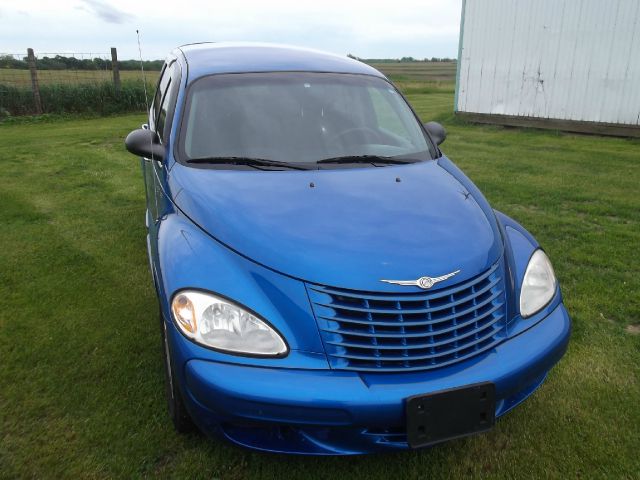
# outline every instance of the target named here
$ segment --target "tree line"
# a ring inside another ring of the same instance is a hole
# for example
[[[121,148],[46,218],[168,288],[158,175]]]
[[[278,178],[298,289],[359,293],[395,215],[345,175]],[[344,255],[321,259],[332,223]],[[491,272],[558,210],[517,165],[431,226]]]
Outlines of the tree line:
[[[111,70],[113,61],[100,58],[86,59],[57,55],[53,57],[44,56],[37,59],[36,63],[38,70],[64,70],[68,69],[77,70]],[[28,64],[27,57],[19,59],[9,55],[0,56],[0,68],[28,69]],[[140,70],[140,61],[136,60],[118,60],[119,70]],[[164,60],[149,60],[141,62],[146,70],[161,70]]]
[[[106,60],[101,58],[83,59],[58,55],[51,57],[45,56],[37,59],[36,63],[38,70],[111,70],[111,60]],[[410,56],[397,59],[382,58],[378,59],[372,58],[361,58],[348,53],[348,57],[368,63],[392,63],[399,62],[403,63],[422,62],[455,62],[456,59],[444,57],[435,57],[420,59],[416,59]],[[0,55],[0,68],[28,69],[28,65],[27,56],[20,59],[10,55]],[[118,60],[120,70],[136,70],[140,69],[140,61],[136,60]],[[152,71],[157,71],[161,70],[164,60],[147,60],[142,62],[145,69]]]
[[[458,61],[454,58],[442,57],[434,57],[421,59],[417,59],[411,56],[398,58],[361,58],[351,54],[346,55],[350,58],[361,61],[367,63],[395,63],[430,62],[454,62]]]

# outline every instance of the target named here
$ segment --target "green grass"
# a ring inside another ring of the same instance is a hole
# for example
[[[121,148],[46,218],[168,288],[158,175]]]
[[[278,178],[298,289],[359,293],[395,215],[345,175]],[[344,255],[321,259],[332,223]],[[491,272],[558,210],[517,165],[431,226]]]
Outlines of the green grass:
[[[118,94],[115,89],[111,70],[38,70],[38,76],[42,110],[45,114],[60,114],[77,113],[103,115],[144,110],[144,85],[140,71],[120,71],[121,89]],[[34,114],[36,111],[29,70],[0,68],[0,121],[12,117]],[[153,93],[160,72],[154,71],[144,71],[149,95]]]
[[[62,83],[44,85],[40,87],[40,93],[42,112],[46,114],[62,114],[77,113],[103,115],[141,111],[145,111],[145,87],[143,81],[133,81],[129,80],[121,82],[121,87],[118,92],[112,82],[68,84]],[[0,84],[0,119],[12,118],[16,116],[32,114],[36,111],[34,97],[30,88]],[[147,91],[153,91],[151,85],[147,85]]]
[[[371,65],[378,69],[396,81],[443,82],[455,81],[456,67],[455,62],[416,62],[412,63],[394,62],[386,63],[372,63]],[[112,80],[112,70],[69,70],[38,70],[38,80],[41,85],[54,84],[98,83]],[[31,82],[29,70],[21,69],[0,68],[0,83],[31,87]],[[120,70],[121,80],[141,80],[141,72],[138,70]],[[154,84],[160,72],[145,70],[146,80]]]
[[[0,477],[75,478],[141,477],[334,479],[499,477],[564,478],[636,478],[640,477],[640,335],[633,333],[640,322],[640,194],[639,142],[628,140],[466,125],[452,118],[452,93],[410,93],[409,98],[425,121],[436,118],[444,122],[450,134],[443,148],[480,187],[494,206],[522,222],[548,251],[562,285],[566,304],[575,324],[569,351],[534,397],[503,418],[490,433],[415,452],[351,458],[296,458],[252,453],[195,435],[182,437],[173,432],[165,410],[157,311],[145,254],[144,193],[138,160],[124,151],[122,138],[145,120],[141,114],[102,118],[0,125],[0,201]]]
[[[91,83],[111,82],[113,78],[111,70],[75,70],[67,69],[65,70],[38,70],[38,80],[40,85]],[[18,86],[31,87],[30,70],[22,69],[0,68],[0,83],[8,84]],[[120,70],[120,76],[122,81],[136,80],[141,81],[142,77],[140,70]],[[145,76],[147,81],[155,85],[160,72],[156,71],[149,71],[145,70]]]
[[[122,92],[116,95],[110,70],[68,70],[38,70],[42,109],[45,114],[60,114],[77,113],[105,115],[116,113],[125,113],[142,109],[144,98],[140,71],[121,70]],[[405,93],[453,93],[456,68],[456,64],[452,62],[417,62],[411,63],[390,62],[386,63],[371,63],[399,85]],[[29,71],[21,69],[0,68],[0,120],[11,117],[34,114],[36,110],[33,96]],[[145,71],[149,92],[153,91],[159,72],[155,71]]]
[[[451,82],[455,81],[456,71],[456,62],[387,62],[385,63],[371,63],[371,65],[384,73],[395,81],[446,82]]]
[[[456,64],[453,62],[417,62],[413,63],[393,62],[386,63],[371,63],[371,65],[382,72],[389,78],[406,94],[454,93],[455,89]]]

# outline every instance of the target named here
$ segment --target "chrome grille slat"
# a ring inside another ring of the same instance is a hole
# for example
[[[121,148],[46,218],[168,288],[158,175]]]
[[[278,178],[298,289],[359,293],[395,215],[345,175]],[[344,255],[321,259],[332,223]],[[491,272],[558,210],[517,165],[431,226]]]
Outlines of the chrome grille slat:
[[[411,360],[425,360],[450,355],[462,350],[466,349],[491,337],[501,329],[497,328],[493,328],[489,333],[484,335],[476,342],[469,344],[467,344],[443,351],[438,351],[432,354],[426,355],[412,355]],[[384,357],[372,355],[342,354],[334,354],[335,357],[357,360],[374,360],[397,361],[401,361],[405,360],[406,356],[384,356]],[[398,347],[393,350],[402,350],[402,347]],[[430,348],[429,346],[422,349]]]
[[[456,340],[460,340],[472,335],[476,335],[480,332],[485,330],[489,327],[501,320],[498,317],[478,328],[464,334],[453,337],[450,339],[424,344],[408,344],[406,341],[407,335],[404,336],[405,345],[395,345],[377,344],[376,348],[380,350],[419,349],[442,346],[452,342]],[[367,344],[350,342],[338,342],[330,341],[326,343],[330,344],[362,349],[363,348],[371,348],[371,343]],[[429,335],[422,335],[419,337],[408,337],[411,338],[422,338]],[[383,338],[398,338],[398,335],[392,337],[388,336]],[[351,334],[342,334],[347,336],[351,336]]]
[[[334,317],[318,316],[321,318],[345,324],[353,323],[351,324],[366,325],[373,324],[377,326],[397,326],[401,323],[397,322],[392,322],[363,321],[354,319],[349,319],[342,317]],[[401,324],[405,327],[426,326],[432,325],[431,326],[451,320],[456,316],[452,314],[435,320],[430,320],[411,322],[404,322]],[[490,303],[490,301],[486,301],[465,310],[456,314],[458,318],[465,315],[469,314],[482,308]],[[502,305],[495,305],[487,312],[480,313],[480,318],[484,318],[485,313],[492,313]],[[428,333],[433,334],[438,334],[443,333],[448,329],[438,329]],[[322,330],[338,333],[340,332],[330,329],[324,329]],[[452,330],[456,327],[451,327],[450,330]]]
[[[479,275],[455,285],[426,292],[410,287],[413,291],[395,293],[381,292],[365,292],[308,284],[307,288],[331,367],[335,369],[361,371],[413,371],[439,368],[462,361],[489,350],[503,340],[506,321],[503,266],[500,261]]]
[[[339,303],[334,303],[328,304],[319,302],[318,305],[344,311],[349,311],[382,314],[393,314],[398,312],[397,308],[382,309],[362,307]],[[475,295],[472,294],[461,299],[458,299],[447,304],[447,308],[451,308],[457,305],[472,301],[475,296],[480,295],[486,292],[496,285],[501,279],[498,278],[491,284],[485,287]],[[436,312],[443,309],[440,305],[435,307],[416,309],[402,309],[403,314],[423,314]],[[419,302],[410,302],[414,304]],[[368,303],[367,299],[363,300]]]
[[[473,352],[467,354],[447,361],[443,361],[436,364],[429,364],[425,362],[425,365],[420,365],[417,361],[409,367],[402,368],[392,367],[386,368],[383,366],[379,367],[361,366],[358,365],[354,366],[350,366],[340,367],[340,370],[347,370],[363,372],[399,371],[414,371],[429,370],[448,366],[463,361],[487,351],[494,347],[502,341],[502,339],[496,339],[491,343]]]
[[[308,288],[315,291],[325,293],[332,295],[345,295],[355,298],[366,298],[392,302],[398,300],[402,301],[403,297],[408,301],[425,301],[434,298],[434,295],[441,296],[445,296],[456,293],[462,290],[469,288],[473,285],[485,279],[495,272],[500,264],[496,263],[484,273],[474,278],[455,286],[428,293],[400,293],[396,294],[359,292],[360,291],[346,290],[312,284],[308,284]]]

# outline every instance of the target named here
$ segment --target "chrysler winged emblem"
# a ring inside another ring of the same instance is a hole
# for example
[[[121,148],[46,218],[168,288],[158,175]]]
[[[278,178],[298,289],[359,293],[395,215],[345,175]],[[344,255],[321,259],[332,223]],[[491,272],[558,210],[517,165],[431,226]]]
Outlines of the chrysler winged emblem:
[[[435,277],[423,276],[416,280],[388,280],[382,279],[381,282],[405,286],[417,286],[425,290],[431,288],[435,284],[443,281],[454,276],[460,272],[460,269],[455,271],[441,276]]]

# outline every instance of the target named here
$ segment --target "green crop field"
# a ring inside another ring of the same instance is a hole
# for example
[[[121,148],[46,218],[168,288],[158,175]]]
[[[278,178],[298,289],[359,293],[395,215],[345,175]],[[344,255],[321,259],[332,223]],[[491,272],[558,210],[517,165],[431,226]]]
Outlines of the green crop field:
[[[524,404],[498,421],[492,432],[420,451],[351,458],[303,458],[253,453],[195,434],[183,437],[174,432],[164,407],[162,362],[156,304],[145,251],[144,190],[138,160],[124,151],[123,137],[144,121],[142,113],[92,119],[29,120],[0,123],[0,155],[3,173],[0,194],[0,478],[155,478],[287,479],[512,478],[640,478],[640,195],[639,141],[561,134],[554,132],[467,125],[453,119],[451,84],[408,82],[408,97],[424,120],[439,119],[450,133],[442,149],[476,182],[494,206],[517,219],[537,237],[553,261],[574,326],[568,353],[550,374],[545,384]]]
[[[111,70],[38,70],[37,74],[40,85],[63,84],[90,83],[98,83],[108,81],[112,81],[113,78]],[[31,79],[29,70],[19,69],[0,68],[0,84],[5,84],[17,86],[31,86]],[[121,81],[134,80],[140,80],[143,76],[139,70],[128,70],[120,72]],[[159,74],[159,71],[145,71],[145,75],[148,82],[155,83]]]
[[[443,82],[454,82],[456,74],[456,62],[386,62],[384,63],[371,63],[372,66],[381,71],[395,81],[399,80],[406,81],[423,81],[432,82],[436,81]]]
[[[390,62],[386,63],[372,63],[371,65],[380,70],[395,81],[436,82],[442,82],[455,81],[456,67],[454,62]],[[38,79],[41,84],[72,83],[94,83],[112,80],[112,72],[108,70],[38,70]],[[0,68],[0,83],[24,86],[31,86],[29,70],[20,69]],[[124,70],[119,72],[122,80],[141,80],[141,72],[137,70]],[[144,71],[148,82],[156,83],[159,71]]]
[[[120,72],[122,84],[122,93],[118,95],[113,85],[111,70],[67,70],[38,70],[37,74],[40,88],[42,112],[55,114],[68,113],[124,113],[137,110],[136,105],[144,104],[142,73],[137,70],[124,70]],[[372,64],[394,81],[407,93],[427,93],[434,90],[452,92],[455,78],[456,66],[454,62],[383,62]],[[0,117],[32,114],[37,111],[32,90],[29,70],[10,68],[0,68]],[[155,84],[160,72],[146,70],[145,77],[150,90]]]

